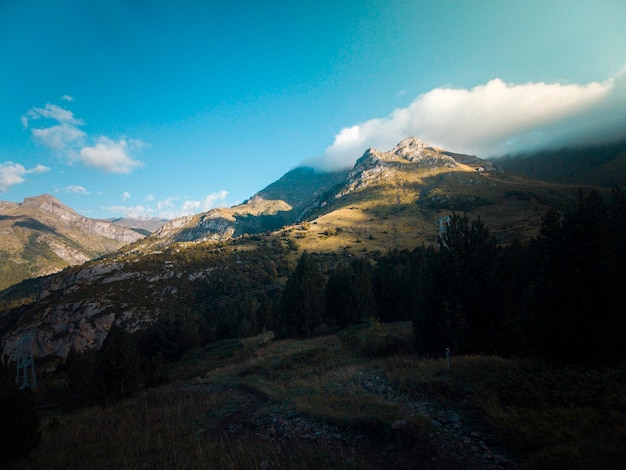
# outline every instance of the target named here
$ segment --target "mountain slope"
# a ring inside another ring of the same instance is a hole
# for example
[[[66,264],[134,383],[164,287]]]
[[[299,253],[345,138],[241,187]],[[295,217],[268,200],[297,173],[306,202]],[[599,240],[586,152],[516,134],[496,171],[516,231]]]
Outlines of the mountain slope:
[[[124,245],[140,239],[143,235],[123,227],[104,221],[83,217],[49,194],[25,199],[23,203],[0,202],[0,232],[2,236],[0,240],[0,290],[24,279],[55,273],[68,266],[76,265],[118,249]]]
[[[296,168],[239,206],[228,209],[221,208],[171,221],[141,243],[144,250],[160,248],[174,242],[223,241],[242,235],[277,230],[281,227],[316,220],[323,231],[349,228],[348,220],[355,219],[363,230],[353,230],[359,236],[368,236],[380,226],[386,226],[385,230],[406,233],[418,219],[429,242],[434,240],[439,217],[452,211],[471,212],[484,218],[502,233],[504,239],[519,236],[526,238],[536,233],[540,215],[550,207],[565,208],[572,195],[572,188],[555,182],[550,184],[498,170],[494,164],[474,156],[454,153],[430,147],[419,139],[408,138],[386,153],[369,148],[349,172],[318,173],[311,168]],[[298,241],[306,249],[319,249],[320,245]],[[360,203],[359,213],[342,213]],[[384,222],[392,218],[395,223]]]
[[[301,220],[313,209],[321,204],[321,199],[327,191],[339,185],[345,179],[347,172],[321,173],[309,167],[299,167],[290,171],[243,203],[231,208],[217,208],[204,213],[183,217],[166,223],[144,242],[141,246],[155,248],[165,246],[173,242],[224,241],[244,234],[259,233],[276,230],[284,226],[296,223]]]
[[[19,337],[30,332],[35,339],[37,355],[66,355],[70,347],[81,349],[99,347],[113,321],[132,331],[144,328],[161,315],[195,312],[205,316],[211,329],[219,322],[236,326],[243,324],[247,310],[271,311],[276,291],[284,284],[289,268],[304,250],[322,254],[331,264],[339,259],[370,256],[395,248],[412,248],[419,245],[436,243],[440,219],[454,212],[466,212],[472,218],[480,216],[502,242],[536,235],[542,217],[549,208],[563,210],[575,205],[578,187],[533,180],[500,171],[493,165],[474,156],[460,155],[433,148],[418,139],[408,138],[387,152],[368,149],[348,173],[318,174],[309,168],[293,170],[243,204],[229,209],[219,209],[171,221],[152,235],[103,258],[41,280],[39,284],[18,286],[0,293],[0,302],[20,308],[0,312],[0,334],[5,351],[12,351]]]
[[[496,163],[502,169],[530,178],[559,183],[584,184],[599,186],[610,188],[619,187],[626,187],[626,142],[620,142],[615,144],[574,148],[567,148],[551,151],[543,151],[525,155],[514,156],[498,159]]]

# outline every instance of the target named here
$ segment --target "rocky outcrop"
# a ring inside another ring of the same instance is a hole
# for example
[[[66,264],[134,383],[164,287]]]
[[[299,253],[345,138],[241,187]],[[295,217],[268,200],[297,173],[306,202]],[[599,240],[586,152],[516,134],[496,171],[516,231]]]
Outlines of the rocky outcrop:
[[[490,164],[475,157],[458,155],[456,159],[453,155],[429,146],[421,140],[414,137],[410,137],[402,141],[390,151],[384,152],[371,148],[367,150],[357,161],[355,165],[348,175],[340,191],[336,193],[335,198],[339,198],[353,192],[364,188],[375,182],[382,182],[387,181],[391,178],[395,171],[405,165],[410,164],[415,170],[424,169],[433,170],[443,168],[454,169],[463,165],[482,163],[486,167],[491,168]],[[464,156],[467,161],[460,161]]]
[[[37,197],[27,198],[21,203],[0,202],[0,256],[3,260],[0,270],[0,289],[6,288],[13,284],[29,278],[55,273],[69,266],[74,266],[109,253],[146,236],[133,230],[102,220],[85,218],[50,195],[42,195]]]
[[[30,198],[25,198],[22,207],[34,209],[46,212],[56,217],[61,221],[68,222],[85,231],[118,241],[128,243],[136,241],[144,237],[141,234],[122,226],[103,220],[87,218],[79,214],[70,208],[66,206],[54,197],[50,195],[43,195]]]

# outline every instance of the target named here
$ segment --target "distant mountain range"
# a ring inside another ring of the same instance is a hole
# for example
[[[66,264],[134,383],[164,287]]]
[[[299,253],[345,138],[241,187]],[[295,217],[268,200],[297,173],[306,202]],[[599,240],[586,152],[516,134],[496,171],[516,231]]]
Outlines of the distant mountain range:
[[[121,218],[114,218],[106,219],[108,222],[131,229],[141,234],[146,236],[157,230],[170,220],[167,219],[147,217],[149,218],[137,218],[123,217]]]
[[[142,239],[146,235],[107,221],[85,218],[49,194],[25,199],[22,203],[0,202],[0,231],[3,235],[0,239],[0,290],[24,279],[55,273],[66,267],[80,264],[116,250],[127,244]]]
[[[320,173],[311,168],[295,168],[239,206],[222,208],[170,221],[145,238],[127,229],[117,228],[136,237],[118,243],[131,243],[100,258],[47,277],[27,281],[0,292],[0,337],[5,350],[12,351],[18,338],[30,332],[36,340],[36,355],[65,356],[71,346],[80,349],[99,347],[111,325],[116,322],[131,332],[144,328],[161,315],[184,309],[195,309],[203,292],[221,292],[224,298],[235,298],[247,289],[253,292],[265,292],[262,278],[283,279],[277,259],[293,263],[304,250],[336,257],[370,256],[395,248],[408,248],[436,242],[440,218],[455,212],[467,213],[471,217],[480,216],[499,241],[524,240],[536,235],[543,215],[551,208],[565,210],[575,204],[579,187],[590,187],[591,180],[577,179],[574,185],[548,179],[552,162],[532,159],[486,161],[474,156],[457,154],[432,147],[415,138],[408,138],[389,151],[367,150],[348,172]],[[614,159],[607,157],[594,164],[597,171],[567,169],[566,175],[608,175],[607,168],[619,168],[624,156],[616,146]],[[58,233],[61,229],[50,222],[30,222],[30,228],[38,226],[41,233]],[[597,153],[588,149],[588,158],[573,159],[571,165],[591,164]],[[598,184],[600,193],[608,194],[613,180]],[[533,172],[534,180],[511,172],[517,164],[518,173]],[[37,206],[59,204],[46,196]],[[217,301],[211,297],[201,303],[204,310]]]

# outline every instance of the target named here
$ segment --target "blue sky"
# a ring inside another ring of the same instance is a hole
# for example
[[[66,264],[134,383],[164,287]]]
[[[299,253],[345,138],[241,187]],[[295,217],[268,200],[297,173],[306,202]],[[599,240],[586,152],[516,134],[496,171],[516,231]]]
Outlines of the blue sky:
[[[53,0],[0,0],[0,199],[19,202],[24,198],[48,192],[88,217],[148,216],[169,218],[241,202],[302,162],[327,169],[350,166],[370,145],[385,151],[407,136],[416,136],[435,146],[486,157],[544,147],[614,139],[626,136],[626,4],[623,0],[377,1],[263,1]]]

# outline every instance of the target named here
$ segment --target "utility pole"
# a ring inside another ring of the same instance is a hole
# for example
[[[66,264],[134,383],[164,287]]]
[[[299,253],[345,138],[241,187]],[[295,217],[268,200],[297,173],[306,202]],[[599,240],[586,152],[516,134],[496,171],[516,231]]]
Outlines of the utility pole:
[[[20,391],[28,387],[33,388],[36,386],[36,375],[34,365],[33,350],[33,338],[31,334],[26,334],[18,340],[15,353],[17,365],[16,378],[16,383],[19,385]]]
[[[443,235],[446,231],[450,223],[451,219],[452,218],[448,215],[439,218],[439,230],[438,234],[439,238],[444,244],[445,246],[445,242],[443,242]]]

